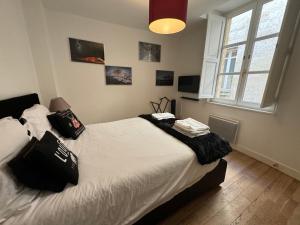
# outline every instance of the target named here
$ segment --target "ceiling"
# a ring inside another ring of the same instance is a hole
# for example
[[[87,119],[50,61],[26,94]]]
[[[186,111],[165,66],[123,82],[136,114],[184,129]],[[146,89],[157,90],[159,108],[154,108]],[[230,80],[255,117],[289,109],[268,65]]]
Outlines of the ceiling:
[[[148,29],[148,10],[149,0],[42,0],[45,7],[49,9],[73,14],[94,19],[126,26],[143,29]],[[189,0],[188,11],[188,26],[200,20],[200,16],[212,10],[218,10],[222,12],[226,12],[231,10],[244,4],[251,0]]]

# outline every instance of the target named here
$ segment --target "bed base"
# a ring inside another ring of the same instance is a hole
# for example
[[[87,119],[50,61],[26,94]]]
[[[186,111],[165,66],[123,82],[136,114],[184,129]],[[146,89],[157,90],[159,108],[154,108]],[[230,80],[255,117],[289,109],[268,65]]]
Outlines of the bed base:
[[[174,198],[160,206],[144,216],[144,217],[134,224],[136,225],[155,225],[164,218],[171,214],[181,207],[182,207],[188,202],[195,198],[198,195],[212,189],[217,187],[224,181],[227,167],[227,161],[221,159],[215,169],[208,173],[199,181],[192,186],[188,188],[174,197]]]

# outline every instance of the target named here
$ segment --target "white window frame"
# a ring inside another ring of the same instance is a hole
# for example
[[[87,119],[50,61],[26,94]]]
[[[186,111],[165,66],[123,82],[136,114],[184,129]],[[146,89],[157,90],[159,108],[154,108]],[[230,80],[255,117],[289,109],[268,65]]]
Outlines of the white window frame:
[[[275,111],[276,105],[264,108],[260,108],[260,102],[259,104],[248,102],[243,101],[243,96],[246,86],[246,81],[252,55],[255,42],[267,39],[274,37],[279,37],[280,32],[274,34],[256,38],[257,33],[263,6],[265,4],[273,0],[256,0],[244,6],[225,15],[226,19],[226,23],[224,33],[225,34],[228,24],[229,19],[239,15],[252,9],[252,14],[247,38],[246,41],[240,42],[230,45],[224,46],[224,40],[222,46],[222,50],[229,47],[238,46],[242,44],[246,45],[242,64],[241,68],[241,72],[231,73],[229,74],[235,75],[233,74],[239,75],[239,80],[236,93],[234,100],[224,99],[216,97],[216,90],[215,93],[215,97],[207,101],[218,103],[223,105],[234,106],[240,108],[246,108],[253,109],[257,111],[265,111],[270,112]],[[251,74],[258,73],[270,73],[271,69],[267,71],[259,71],[251,72]],[[221,63],[219,63],[218,75],[225,75],[221,73]]]

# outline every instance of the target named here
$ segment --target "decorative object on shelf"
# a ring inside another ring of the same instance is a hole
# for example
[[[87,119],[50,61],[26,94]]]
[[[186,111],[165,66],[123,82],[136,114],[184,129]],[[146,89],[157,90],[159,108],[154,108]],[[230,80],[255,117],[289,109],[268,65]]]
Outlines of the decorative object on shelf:
[[[131,85],[132,83],[132,68],[130,67],[111,66],[105,66],[105,72],[106,80],[106,84],[111,85]]]
[[[79,39],[69,38],[70,49],[71,55],[71,60],[75,62],[81,62],[99,64],[105,64],[104,50],[104,46],[102,43],[98,43],[89,41],[81,40]]]
[[[143,42],[139,42],[139,60],[151,62],[160,62],[161,56],[161,45],[150,43]]]
[[[52,112],[62,112],[71,108],[71,107],[62,97],[59,97],[51,99],[49,107],[49,111]]]
[[[174,76],[174,71],[170,71],[156,70],[156,86],[173,86]]]
[[[160,97],[160,102],[158,103],[152,101],[150,102],[156,114],[157,113],[161,113],[165,112],[166,109],[170,101],[167,97],[162,97],[161,99]],[[163,106],[163,111],[161,107]]]
[[[149,0],[149,28],[152,32],[162,34],[171,34],[179,32],[183,30],[186,26],[187,12],[188,0]]]

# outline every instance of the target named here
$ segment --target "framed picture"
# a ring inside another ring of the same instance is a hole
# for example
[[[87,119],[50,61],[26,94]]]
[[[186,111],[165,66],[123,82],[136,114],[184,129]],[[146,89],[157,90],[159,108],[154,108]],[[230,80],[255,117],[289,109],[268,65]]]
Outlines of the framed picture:
[[[71,60],[75,62],[81,62],[99,64],[103,64],[105,63],[104,52],[104,46],[102,43],[98,43],[89,41],[81,40],[79,39],[69,38],[70,49],[71,55]]]
[[[107,85],[131,85],[132,83],[132,68],[130,67],[111,66],[110,66],[105,66],[105,70],[106,82]]]
[[[156,73],[156,86],[173,86],[174,76],[174,71],[167,71],[157,70]]]
[[[161,45],[149,43],[143,42],[139,42],[139,60],[151,62],[160,62],[161,56]]]

